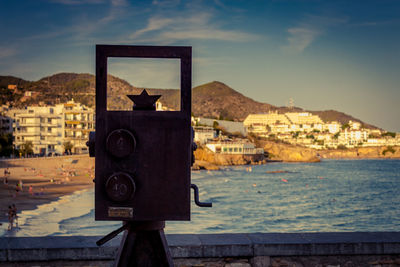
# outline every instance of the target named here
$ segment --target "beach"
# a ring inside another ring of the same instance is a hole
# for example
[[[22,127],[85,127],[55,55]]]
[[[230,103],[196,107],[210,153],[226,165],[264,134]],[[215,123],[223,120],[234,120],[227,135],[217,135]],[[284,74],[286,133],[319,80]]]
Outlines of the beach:
[[[91,158],[87,155],[74,155],[70,156],[48,157],[35,158],[0,160],[0,175],[1,179],[0,190],[0,221],[5,225],[8,221],[7,214],[9,205],[15,204],[18,213],[24,210],[33,210],[39,205],[51,202],[62,196],[70,194],[76,191],[93,187],[94,171],[94,158]],[[10,173],[5,175],[5,170]]]

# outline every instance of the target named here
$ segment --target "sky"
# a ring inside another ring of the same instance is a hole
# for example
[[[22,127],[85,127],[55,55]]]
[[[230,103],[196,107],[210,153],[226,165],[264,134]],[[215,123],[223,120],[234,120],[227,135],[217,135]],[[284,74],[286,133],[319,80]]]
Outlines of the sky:
[[[400,131],[400,0],[355,0],[351,1],[293,0],[209,0],[199,1],[160,0],[146,1],[112,0],[24,0],[14,1],[0,0],[0,75],[10,75],[29,80],[35,80],[60,72],[95,73],[95,44],[192,46],[193,70],[192,85],[196,86],[214,81],[220,81],[246,96],[258,101],[278,106],[286,106],[292,98],[294,105],[309,110],[337,110],[389,131]],[[135,86],[154,88],[179,88],[179,60],[140,60],[111,58],[109,62],[109,73],[121,77]]]

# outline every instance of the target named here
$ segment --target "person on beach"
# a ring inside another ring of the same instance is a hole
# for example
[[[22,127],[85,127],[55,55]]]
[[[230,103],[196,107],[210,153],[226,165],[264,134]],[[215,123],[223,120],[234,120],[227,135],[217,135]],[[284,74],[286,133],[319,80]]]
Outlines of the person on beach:
[[[9,206],[8,209],[8,222],[9,220],[8,230],[11,230],[13,226],[13,211],[11,206]]]
[[[12,204],[12,212],[13,220],[15,220],[16,224],[17,229],[18,227],[18,222],[17,209],[15,205],[16,204]]]
[[[15,197],[19,195],[18,194],[20,190],[19,184],[17,181],[15,188],[16,194],[15,192]]]
[[[30,195],[33,195],[33,188],[31,184],[29,187],[28,193],[29,192]]]

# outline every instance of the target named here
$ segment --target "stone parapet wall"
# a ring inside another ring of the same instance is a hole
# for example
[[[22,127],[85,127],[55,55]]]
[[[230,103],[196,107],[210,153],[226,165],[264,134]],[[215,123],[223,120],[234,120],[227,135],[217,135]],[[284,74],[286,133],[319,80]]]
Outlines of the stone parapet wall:
[[[370,232],[366,233],[354,232],[350,233],[263,233],[237,234],[179,234],[167,235],[168,244],[176,266],[255,266],[259,267],[276,266],[400,266],[400,232]],[[0,266],[110,266],[115,258],[121,237],[117,237],[101,247],[97,247],[95,243],[100,237],[89,237],[79,236],[61,237],[4,237],[0,239]]]

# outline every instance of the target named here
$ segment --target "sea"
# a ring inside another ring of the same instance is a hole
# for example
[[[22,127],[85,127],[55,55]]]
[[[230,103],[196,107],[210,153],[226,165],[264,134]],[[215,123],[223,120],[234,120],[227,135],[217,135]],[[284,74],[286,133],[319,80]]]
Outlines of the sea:
[[[199,186],[200,202],[212,202],[212,207],[197,207],[192,199],[191,212],[191,221],[167,221],[165,230],[166,234],[185,233],[202,233],[309,232],[395,231],[400,231],[400,160],[390,160],[362,159],[364,160],[323,160],[318,163],[270,163],[263,165],[241,166],[229,166],[217,171],[192,171],[191,182]],[[90,188],[62,197],[56,201],[42,205],[32,211],[22,211],[19,215],[19,228],[11,231],[7,231],[7,224],[3,223],[0,230],[0,236],[26,237],[31,236],[69,236],[73,235],[96,236],[106,235],[121,226],[121,222],[94,221],[94,191]]]

